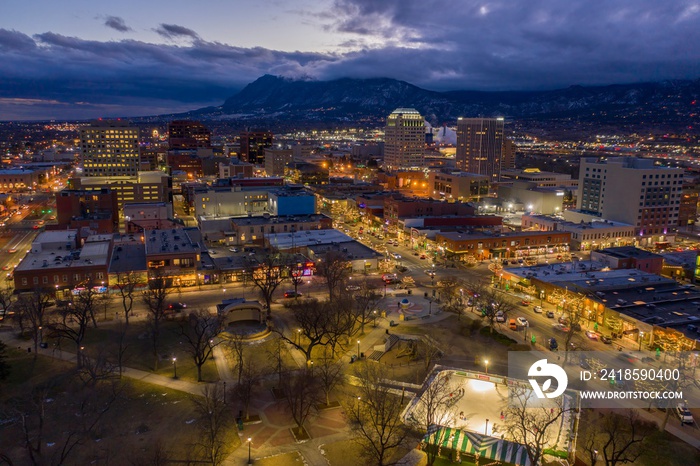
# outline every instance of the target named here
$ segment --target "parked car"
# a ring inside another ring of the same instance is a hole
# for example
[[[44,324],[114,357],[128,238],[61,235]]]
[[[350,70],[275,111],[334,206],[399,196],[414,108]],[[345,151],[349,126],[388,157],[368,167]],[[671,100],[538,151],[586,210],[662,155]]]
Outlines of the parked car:
[[[348,285],[347,287],[346,285],[346,290],[349,291],[356,291],[360,290],[360,286],[356,285]]]
[[[517,330],[518,328],[518,326],[516,322],[516,319],[509,319],[509,328],[512,330]]]
[[[229,247],[229,251],[235,253],[239,252],[239,249],[235,247],[231,247],[230,249]]]
[[[505,316],[503,312],[502,311],[498,311],[495,318],[496,322],[503,323],[506,321]]]
[[[529,300],[522,300],[520,305],[527,306],[531,303],[530,302]]]
[[[392,253],[392,255],[394,258],[395,259],[400,259],[403,257],[400,254],[396,253]]]
[[[173,303],[168,304],[167,309],[173,311],[180,311],[186,308],[187,306],[185,303],[177,302]]]
[[[597,333],[593,331],[587,330],[585,333],[586,337],[587,337],[592,340],[598,340],[598,335]]]
[[[550,338],[548,344],[549,342],[549,347],[551,351],[557,351],[558,349],[558,344],[555,338]]]
[[[523,317],[518,317],[516,320],[517,324],[522,327],[529,327],[529,322]]]
[[[400,272],[405,272],[409,269],[405,266],[401,265],[396,265],[395,268]]]
[[[685,402],[679,402],[676,409],[677,414],[682,424],[694,424],[694,419],[690,411],[689,411]]]
[[[543,310],[542,306],[538,306],[540,305],[536,306],[533,309],[535,313],[542,313],[543,311]]]
[[[294,298],[301,297],[302,295],[302,293],[294,291],[295,290],[289,290],[284,293],[284,297],[287,298]]]
[[[549,318],[554,318],[554,312],[552,311],[547,311],[546,313],[546,317]]]
[[[605,344],[612,344],[612,338],[608,336],[604,335],[600,335],[600,341],[604,343]]]

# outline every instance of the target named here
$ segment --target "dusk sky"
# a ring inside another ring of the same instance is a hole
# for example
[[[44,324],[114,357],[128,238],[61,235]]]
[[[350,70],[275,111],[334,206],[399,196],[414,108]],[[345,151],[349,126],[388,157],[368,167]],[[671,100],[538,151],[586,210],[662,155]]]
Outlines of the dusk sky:
[[[0,120],[25,119],[57,119],[147,115],[183,111],[217,104],[263,74],[326,80],[343,77],[391,77],[433,90],[524,90],[676,79],[700,78],[700,1],[617,0],[501,0],[497,1],[329,0],[252,1],[246,0],[123,0],[117,3],[80,0],[3,0],[0,4]]]

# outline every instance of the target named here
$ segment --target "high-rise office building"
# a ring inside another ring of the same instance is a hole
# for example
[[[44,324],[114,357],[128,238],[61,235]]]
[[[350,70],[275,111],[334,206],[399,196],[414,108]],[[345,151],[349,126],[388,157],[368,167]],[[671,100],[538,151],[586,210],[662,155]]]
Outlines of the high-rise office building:
[[[272,147],[273,141],[273,135],[271,131],[257,130],[250,131],[244,131],[240,133],[240,160],[257,165],[265,165],[265,148],[269,148]]]
[[[577,209],[583,212],[596,215],[608,220],[622,222],[635,226],[637,235],[663,241],[660,236],[671,234],[677,229],[684,170],[680,169],[654,166],[654,160],[629,157],[617,157],[600,160],[596,158],[581,158],[577,205]]]
[[[502,159],[501,166],[501,170],[508,169],[515,169],[516,144],[510,139],[504,138],[503,141]]]
[[[384,160],[384,167],[388,170],[419,168],[424,165],[425,134],[425,126],[424,119],[417,110],[410,108],[398,108],[388,116],[385,129]]]
[[[129,126],[127,122],[121,121],[106,121],[99,120],[80,130],[81,149],[83,166],[83,174],[88,177],[97,176],[136,176],[139,169],[140,159],[138,142],[139,134],[139,128]]]
[[[459,118],[457,125],[456,165],[458,169],[471,173],[479,174],[488,176],[491,182],[496,182],[500,180],[500,172],[502,163],[504,118]]]
[[[207,148],[211,148],[211,131],[199,121],[183,120],[176,120],[169,123],[168,128],[168,143],[170,149],[186,149]]]

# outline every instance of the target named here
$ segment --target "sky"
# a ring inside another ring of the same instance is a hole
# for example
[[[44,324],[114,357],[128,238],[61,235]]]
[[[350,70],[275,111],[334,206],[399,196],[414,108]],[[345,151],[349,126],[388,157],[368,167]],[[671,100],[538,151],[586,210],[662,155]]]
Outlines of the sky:
[[[700,0],[498,0],[494,1],[450,0],[167,0],[123,0],[111,3],[92,0],[1,0],[0,5],[0,120],[37,119],[70,119],[163,114],[219,104],[252,81],[265,74],[307,79],[391,77],[433,90],[523,90],[564,88],[573,85],[597,85],[700,78]]]

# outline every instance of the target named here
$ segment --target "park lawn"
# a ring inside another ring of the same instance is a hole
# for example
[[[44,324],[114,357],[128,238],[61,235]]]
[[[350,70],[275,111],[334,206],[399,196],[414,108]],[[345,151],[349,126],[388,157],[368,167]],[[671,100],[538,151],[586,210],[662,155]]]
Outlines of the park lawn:
[[[159,359],[158,370],[154,372],[154,359],[151,340],[145,323],[139,322],[132,322],[128,327],[125,343],[127,349],[124,358],[124,366],[166,376],[172,376],[174,372],[172,357],[176,358],[178,378],[191,381],[197,381],[197,371],[191,356],[186,351],[186,347],[182,337],[177,334],[178,323],[167,320],[161,326],[159,345]],[[87,329],[83,344],[86,354],[94,357],[102,352],[106,356],[113,359],[117,351],[120,329],[115,325],[102,325],[95,328],[91,327]],[[210,359],[202,367],[202,381],[213,382],[220,380],[214,360]],[[75,352],[75,346],[69,341],[63,341],[62,349],[69,352]],[[49,342],[50,348],[53,343]]]
[[[360,455],[358,444],[352,440],[343,440],[336,442],[323,445],[322,449],[326,458],[331,466],[353,466],[363,464],[364,460]]]
[[[62,361],[41,355],[35,355],[13,348],[8,348],[6,352],[11,369],[8,378],[0,384],[1,389],[0,394],[0,400],[4,400],[20,394],[69,369],[75,366],[71,363]]]
[[[201,437],[200,424],[191,395],[181,392],[125,378],[118,383],[118,398],[104,416],[99,428],[91,431],[90,436],[70,457],[69,464],[152,464],[155,450],[160,449],[166,453],[169,461],[186,463],[195,460],[196,440]],[[54,377],[51,397],[45,405],[46,433],[42,439],[43,451],[50,455],[55,452],[50,448],[62,445],[66,419],[75,418],[74,394],[70,390],[69,378],[65,373],[61,376]],[[4,425],[0,439],[0,450],[6,453],[18,464],[24,464],[19,460],[27,457],[21,446],[21,431],[17,422]],[[232,421],[225,437],[231,451],[240,445],[235,425]],[[109,387],[109,381],[100,386],[104,388]]]
[[[301,465],[305,465],[307,464],[302,456],[298,451],[296,451],[287,453],[253,460],[256,466],[284,466],[297,464]]]

